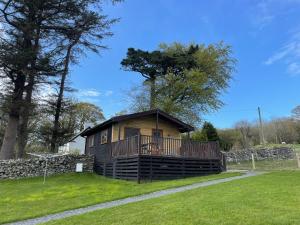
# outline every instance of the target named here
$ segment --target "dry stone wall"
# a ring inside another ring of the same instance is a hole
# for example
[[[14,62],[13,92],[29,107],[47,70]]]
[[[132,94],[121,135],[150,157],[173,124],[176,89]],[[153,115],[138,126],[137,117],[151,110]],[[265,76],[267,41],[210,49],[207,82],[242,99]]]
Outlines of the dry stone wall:
[[[295,157],[295,153],[293,149],[292,148],[284,147],[280,147],[282,148],[266,149],[262,149],[256,150],[252,149],[240,151],[224,152],[223,152],[226,158],[227,163],[228,162],[238,162],[251,160],[252,154],[254,154],[256,160],[279,159],[277,160],[290,159],[294,159]]]
[[[46,164],[46,160],[34,157],[29,159],[7,160],[0,160],[0,179],[13,179],[27,177],[44,176],[44,171]],[[78,163],[83,163],[83,172],[93,172],[94,162],[94,156],[88,155],[65,155],[57,157],[48,159],[47,166],[47,175],[59,174],[64,173],[75,172],[77,162]]]

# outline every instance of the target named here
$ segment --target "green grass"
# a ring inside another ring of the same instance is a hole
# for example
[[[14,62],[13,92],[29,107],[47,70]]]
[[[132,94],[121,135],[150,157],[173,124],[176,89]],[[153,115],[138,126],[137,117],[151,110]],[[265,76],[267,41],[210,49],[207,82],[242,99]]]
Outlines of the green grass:
[[[176,180],[138,184],[134,182],[125,181],[105,178],[94,174],[68,174],[48,177],[45,185],[42,184],[43,179],[41,177],[16,180],[12,180],[0,181],[0,191],[1,195],[0,204],[0,223],[3,223],[31,218],[48,214],[81,207],[94,204],[113,200],[169,188],[215,179],[223,178],[240,175],[240,173],[224,173],[222,174],[198,177]]]
[[[286,160],[273,160],[271,159],[269,160],[255,161],[255,166],[256,170],[263,171],[269,171],[288,170],[299,170],[298,166],[297,161],[296,159]],[[248,170],[252,170],[252,161],[242,161],[244,162],[235,163],[237,162],[228,163],[227,165],[227,169],[234,170],[241,169]]]
[[[300,172],[294,171],[280,171],[244,179],[188,191],[145,201],[93,212],[47,223],[47,225],[71,225],[75,224],[88,225],[129,225],[133,224],[138,225],[148,225],[152,224],[159,225],[237,225],[283,225],[300,224]]]

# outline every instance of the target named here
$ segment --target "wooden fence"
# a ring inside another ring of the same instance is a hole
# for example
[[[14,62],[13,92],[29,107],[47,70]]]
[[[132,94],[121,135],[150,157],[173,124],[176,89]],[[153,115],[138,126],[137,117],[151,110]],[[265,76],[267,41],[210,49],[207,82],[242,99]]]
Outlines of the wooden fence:
[[[138,135],[140,136],[134,136],[126,139],[111,143],[111,152],[112,158],[139,155],[167,156],[178,157],[192,158],[203,159],[221,159],[222,155],[219,149],[219,142],[199,142],[185,139],[167,138],[154,137],[152,136]]]

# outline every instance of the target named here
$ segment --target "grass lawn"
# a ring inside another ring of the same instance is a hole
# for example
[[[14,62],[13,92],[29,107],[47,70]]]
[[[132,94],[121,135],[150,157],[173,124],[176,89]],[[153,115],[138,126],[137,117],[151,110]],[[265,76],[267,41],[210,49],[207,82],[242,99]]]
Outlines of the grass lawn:
[[[280,171],[244,179],[188,191],[145,201],[126,205],[109,209],[102,210],[47,223],[47,225],[71,224],[92,225],[96,224],[99,225],[127,225],[136,224],[148,225],[152,224],[159,225],[228,225],[281,225],[300,224],[300,172],[294,171]]]
[[[133,182],[104,178],[95,174],[77,174],[69,174],[54,176],[47,178],[46,184],[43,186],[41,177],[16,180],[12,180],[0,181],[0,191],[1,195],[0,204],[0,223],[3,223],[36,217],[48,214],[81,207],[94,204],[132,196],[164,189],[210,180],[240,175],[240,173],[226,173],[214,175],[190,178],[177,180],[138,184]]]
[[[299,170],[298,166],[297,161],[296,159],[284,160],[273,160],[271,159],[269,160],[255,161],[255,164],[256,170],[263,171],[272,171],[277,170],[275,171],[282,170]],[[227,169],[231,169],[232,170],[237,169],[252,170],[252,161],[242,161],[244,162],[235,163],[237,162],[228,163],[227,165]]]

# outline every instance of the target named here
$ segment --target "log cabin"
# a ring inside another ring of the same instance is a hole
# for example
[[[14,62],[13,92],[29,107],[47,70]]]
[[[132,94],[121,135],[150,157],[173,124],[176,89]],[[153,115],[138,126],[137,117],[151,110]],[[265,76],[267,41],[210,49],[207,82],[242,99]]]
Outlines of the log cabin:
[[[85,150],[85,154],[91,154],[95,156],[95,172],[102,175],[119,179],[142,180],[165,179],[172,179],[218,173],[226,169],[224,158],[219,148],[218,142],[200,142],[190,140],[189,135],[194,129],[191,125],[187,124],[159,109],[158,109],[114,117],[85,131],[81,135],[86,138]],[[183,133],[188,133],[183,139]]]

